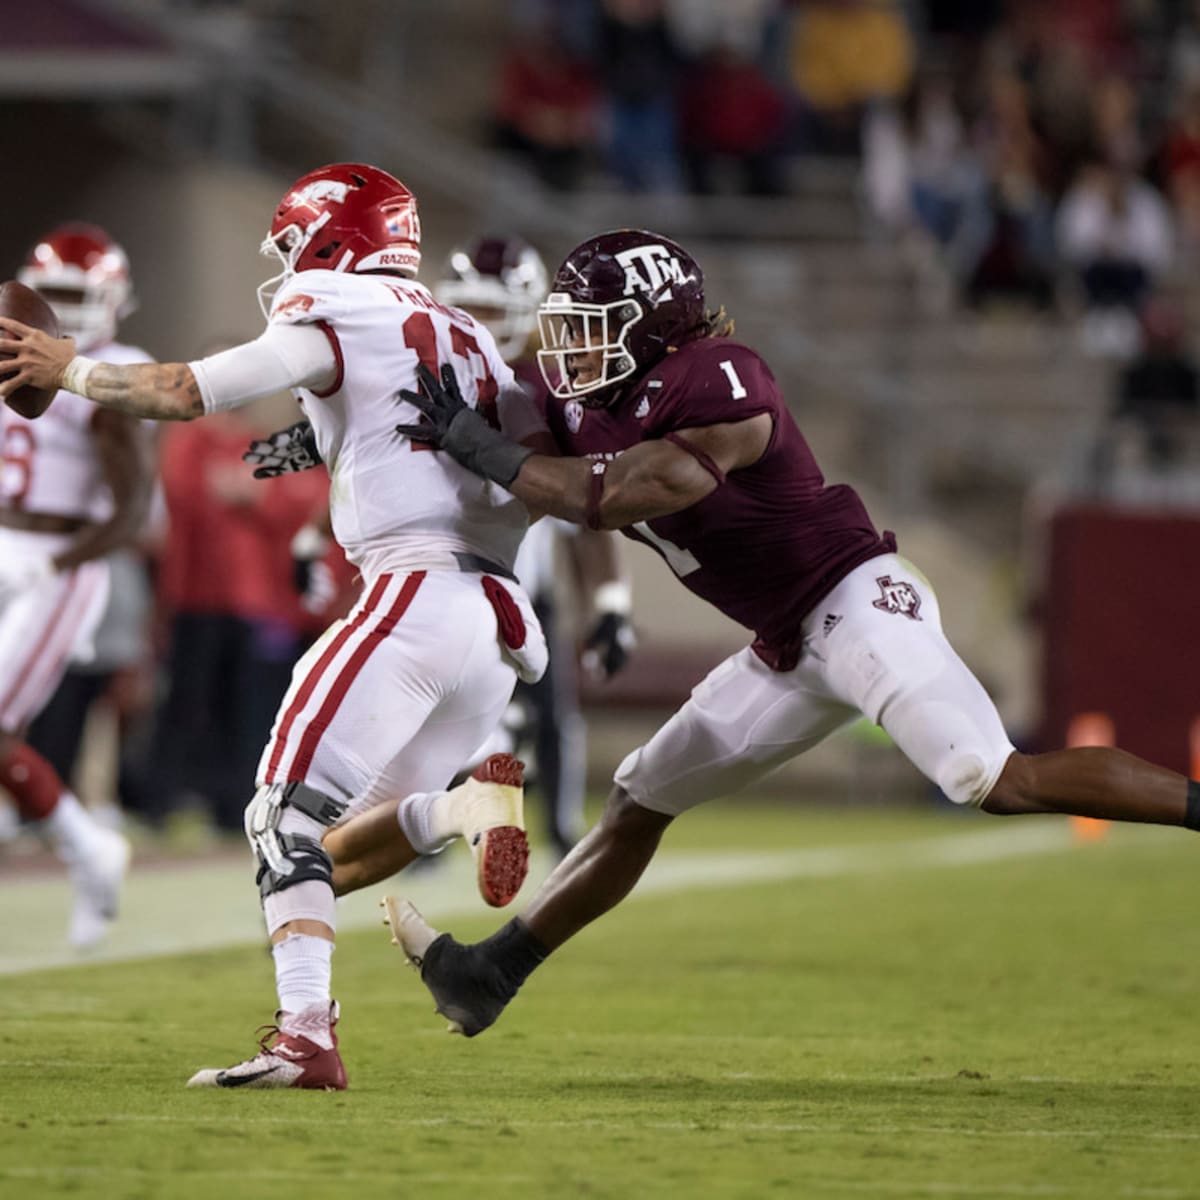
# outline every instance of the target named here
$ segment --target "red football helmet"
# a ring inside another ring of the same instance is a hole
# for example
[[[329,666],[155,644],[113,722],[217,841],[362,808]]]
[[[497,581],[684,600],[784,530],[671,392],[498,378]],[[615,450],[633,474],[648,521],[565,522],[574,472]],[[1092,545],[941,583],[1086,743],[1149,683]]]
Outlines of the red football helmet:
[[[53,308],[63,334],[75,338],[80,350],[92,349],[113,339],[119,321],[134,309],[128,260],[124,251],[101,227],[81,222],[59,226],[39,240],[30,251],[18,275],[18,281],[38,291]]]
[[[259,299],[266,313],[276,289],[296,272],[314,269],[358,272],[383,271],[415,277],[420,265],[420,225],[416,197],[397,179],[376,167],[356,163],[331,164],[300,177],[285,194],[274,214],[268,234],[261,247],[262,254],[279,258],[284,270],[259,288]]]
[[[537,308],[547,292],[548,276],[544,262],[534,247],[519,236],[485,237],[452,251],[439,281],[434,288],[434,296],[441,303],[470,310],[492,332],[501,355],[507,362],[519,357],[524,350],[537,323]]]
[[[670,350],[702,334],[705,317],[704,284],[700,266],[679,245],[664,236],[644,230],[620,230],[591,237],[568,254],[554,278],[550,292],[538,313],[543,349],[538,352],[539,367],[552,395],[564,399],[594,394],[584,406],[603,407],[618,395],[614,385],[649,367]],[[600,353],[600,366],[594,378],[579,383],[572,360],[574,355]]]

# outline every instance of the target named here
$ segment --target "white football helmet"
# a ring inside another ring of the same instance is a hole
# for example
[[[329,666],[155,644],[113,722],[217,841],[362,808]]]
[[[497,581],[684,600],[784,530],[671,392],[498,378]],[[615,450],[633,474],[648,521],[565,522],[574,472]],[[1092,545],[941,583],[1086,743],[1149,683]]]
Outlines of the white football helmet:
[[[542,258],[532,246],[521,238],[515,237],[483,237],[451,253],[440,280],[433,289],[435,297],[440,303],[467,309],[490,330],[505,361],[512,361],[523,353],[537,324],[537,309],[548,289],[548,274]]]
[[[39,292],[54,310],[63,335],[75,338],[78,349],[85,351],[113,340],[119,322],[135,309],[127,257],[123,249],[99,226],[81,223],[69,223],[56,228],[39,240],[30,251],[17,277],[18,281]]]

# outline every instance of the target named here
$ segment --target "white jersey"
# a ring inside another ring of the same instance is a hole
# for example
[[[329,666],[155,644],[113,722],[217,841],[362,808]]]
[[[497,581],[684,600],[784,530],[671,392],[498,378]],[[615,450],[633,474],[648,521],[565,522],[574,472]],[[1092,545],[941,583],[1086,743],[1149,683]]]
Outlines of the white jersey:
[[[93,402],[61,389],[46,412],[34,421],[26,420],[7,406],[0,404],[0,508],[18,508],[26,512],[86,518],[94,522],[105,521],[112,513],[113,502],[96,448],[91,424],[98,410]],[[154,361],[142,350],[116,342],[93,349],[94,356],[107,362],[125,364]]]
[[[329,337],[337,363],[337,376],[327,390],[295,389],[315,432],[318,447],[331,475],[330,505],[333,533],[349,559],[370,579],[384,572],[431,568],[457,569],[456,553],[477,555],[511,570],[529,518],[523,505],[500,486],[481,479],[449,458],[395,433],[395,425],[419,423],[422,414],[395,396],[400,389],[418,390],[417,363],[453,365],[465,402],[488,413],[510,437],[521,440],[537,427],[536,415],[485,328],[466,313],[437,304],[423,285],[405,279],[317,270],[298,273],[274,296],[271,323],[315,323]]]

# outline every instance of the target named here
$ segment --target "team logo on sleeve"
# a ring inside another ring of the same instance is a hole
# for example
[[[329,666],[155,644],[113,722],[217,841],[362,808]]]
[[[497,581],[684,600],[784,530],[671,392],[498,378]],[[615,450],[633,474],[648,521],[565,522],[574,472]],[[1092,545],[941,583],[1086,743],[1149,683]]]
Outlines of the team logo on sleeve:
[[[578,400],[571,400],[564,407],[564,418],[569,431],[573,434],[578,433],[582,424],[584,413],[584,408]]]
[[[888,612],[901,614],[913,620],[921,620],[919,613],[921,599],[913,585],[906,581],[893,581],[889,575],[875,579],[881,590],[881,597],[871,602],[875,608]]]
[[[314,299],[309,295],[298,293],[288,298],[274,310],[273,316],[278,317],[304,313],[310,310],[314,303]]]

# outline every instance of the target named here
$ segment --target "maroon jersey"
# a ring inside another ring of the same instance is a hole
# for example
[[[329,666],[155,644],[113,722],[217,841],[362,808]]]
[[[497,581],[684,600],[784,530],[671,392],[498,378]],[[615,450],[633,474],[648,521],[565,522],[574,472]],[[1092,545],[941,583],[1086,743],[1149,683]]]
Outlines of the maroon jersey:
[[[548,392],[543,378],[535,360],[531,358],[521,358],[509,363],[517,382],[534,401],[539,411],[543,416],[547,416],[546,410],[549,399]]]
[[[856,492],[847,485],[827,486],[810,448],[787,409],[771,372],[755,351],[723,337],[698,340],[663,358],[610,408],[586,409],[577,401],[549,400],[547,416],[551,431],[566,456],[612,459],[639,442],[666,437],[677,431],[744,420],[765,412],[773,416],[774,430],[765,452],[754,465],[731,472],[716,490],[685,510],[623,529],[623,533],[656,549],[690,590],[757,634],[756,650],[770,665],[789,670],[798,658],[803,618],[846,574],[865,560],[895,550],[894,536],[877,532]]]

